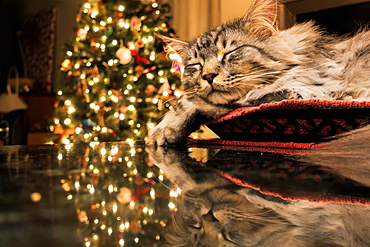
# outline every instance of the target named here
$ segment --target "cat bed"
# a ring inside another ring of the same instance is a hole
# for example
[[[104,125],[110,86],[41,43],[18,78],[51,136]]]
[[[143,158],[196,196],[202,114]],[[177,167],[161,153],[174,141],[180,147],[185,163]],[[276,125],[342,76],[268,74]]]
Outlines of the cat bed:
[[[349,101],[307,100],[287,100],[275,103],[268,103],[253,107],[244,107],[238,108],[218,119],[206,124],[221,139],[203,140],[199,139],[190,141],[197,144],[218,145],[266,146],[282,148],[309,148],[327,140],[333,136],[344,133],[368,124],[370,121],[370,102],[366,101]]]
[[[314,202],[348,203],[353,204],[370,204],[370,188],[360,183],[336,173],[333,169],[294,160],[289,160],[282,153],[281,155],[247,151],[243,152],[239,151],[221,150],[204,165],[210,168],[238,186],[251,188],[259,192],[268,199],[275,200],[281,199],[288,200],[304,200]],[[234,158],[224,158],[231,156]]]

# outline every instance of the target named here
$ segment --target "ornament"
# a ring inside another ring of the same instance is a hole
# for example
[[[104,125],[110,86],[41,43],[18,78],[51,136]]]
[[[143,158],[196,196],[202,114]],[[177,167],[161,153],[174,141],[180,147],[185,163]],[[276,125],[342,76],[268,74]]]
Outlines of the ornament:
[[[96,38],[93,38],[90,43],[90,48],[94,50],[95,49],[97,48],[97,43],[98,43]]]
[[[139,76],[140,77],[144,72],[144,68],[140,65],[139,65],[135,67],[135,71],[138,77]]]
[[[136,31],[140,31],[142,23],[140,19],[141,18],[136,17],[138,16],[133,16],[131,19],[131,26],[130,24],[131,30]]]
[[[123,12],[122,11],[116,10],[115,12],[115,16],[118,18],[122,18],[123,16]]]
[[[83,129],[84,133],[89,133],[93,132],[93,131],[95,124],[95,123],[90,120],[90,119],[86,120],[81,123],[81,128]]]
[[[136,63],[142,62],[146,64],[150,64],[150,61],[141,56],[140,55],[137,50],[133,49],[132,48],[131,53],[132,55],[136,57],[135,62],[136,60]]]
[[[144,42],[142,40],[138,40],[136,43],[136,47],[142,48],[143,46],[144,48]]]
[[[145,91],[145,94],[147,97],[154,96],[154,95],[157,90],[157,89],[154,85],[150,84],[148,86],[147,84],[147,88],[146,86],[144,93]]]
[[[78,28],[77,35],[80,40],[85,40],[87,38],[88,30],[87,32],[84,28],[80,28],[79,30]]]
[[[98,124],[101,126],[105,126],[105,119],[104,115],[105,109],[104,111],[105,106],[103,102],[99,102],[98,105],[100,107],[97,113],[99,114],[97,116],[98,120]]]
[[[61,71],[67,71],[72,69],[72,61],[69,59],[65,59],[61,64]]]
[[[126,64],[131,63],[129,62],[133,59],[132,58],[131,50],[125,47],[122,47],[118,49],[115,55],[120,59],[120,63],[122,64]]]
[[[82,87],[82,96],[83,94],[87,103],[91,102],[90,101],[90,98],[87,84],[86,79],[82,79],[81,81]]]
[[[122,204],[126,204],[130,202],[131,202],[132,198],[132,192],[129,188],[125,187],[121,187],[117,195],[116,196],[117,201]]]
[[[93,67],[93,68],[91,72],[91,77],[94,78],[96,77],[97,79],[99,76],[99,69],[97,65],[95,64]]]

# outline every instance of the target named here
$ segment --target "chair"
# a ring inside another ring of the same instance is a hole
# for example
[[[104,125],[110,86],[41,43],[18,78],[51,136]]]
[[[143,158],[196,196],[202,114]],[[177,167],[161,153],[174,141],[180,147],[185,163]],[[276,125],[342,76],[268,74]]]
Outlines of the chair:
[[[4,116],[0,123],[0,129],[5,130],[4,134],[0,136],[4,141],[4,145],[23,145],[27,144],[26,131],[25,132],[24,122],[25,116],[24,118],[25,112],[25,110],[21,109],[23,110],[15,110],[8,113],[4,115]],[[6,128],[8,128],[8,133],[6,133]]]

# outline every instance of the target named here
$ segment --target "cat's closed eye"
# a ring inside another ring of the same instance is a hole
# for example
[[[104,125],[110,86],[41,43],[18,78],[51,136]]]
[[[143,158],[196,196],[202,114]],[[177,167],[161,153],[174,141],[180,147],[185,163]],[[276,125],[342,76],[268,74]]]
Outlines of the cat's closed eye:
[[[201,230],[202,229],[202,225],[199,223],[194,223],[196,224],[191,224],[187,226],[189,227],[197,230]]]
[[[185,67],[185,74],[189,76],[193,76],[196,72],[200,72],[202,68],[202,67],[201,63],[192,63],[194,64],[189,64],[186,66]]]

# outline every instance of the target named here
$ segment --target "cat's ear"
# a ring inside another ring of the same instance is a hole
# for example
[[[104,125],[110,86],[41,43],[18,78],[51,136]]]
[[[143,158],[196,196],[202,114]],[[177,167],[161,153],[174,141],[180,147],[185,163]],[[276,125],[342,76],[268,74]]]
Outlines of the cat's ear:
[[[243,19],[245,21],[245,25],[247,29],[258,37],[264,39],[277,34],[278,31],[276,23],[277,17],[277,0],[254,0],[254,2],[250,8],[247,14]]]
[[[169,54],[174,53],[181,55],[184,51],[188,43],[187,42],[165,36],[158,34],[155,35],[162,40],[166,45],[165,51]]]

